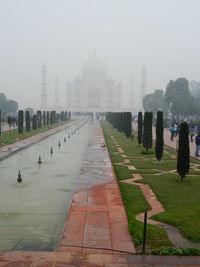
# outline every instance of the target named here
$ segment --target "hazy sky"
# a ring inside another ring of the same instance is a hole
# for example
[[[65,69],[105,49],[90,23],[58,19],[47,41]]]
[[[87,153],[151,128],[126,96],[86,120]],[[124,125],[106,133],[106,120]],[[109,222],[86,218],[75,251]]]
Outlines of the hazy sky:
[[[147,78],[148,92],[158,89],[165,89],[167,82],[171,79],[184,76],[189,79],[200,80],[200,0],[0,0],[0,91],[4,92],[8,97],[17,100],[21,107],[28,106],[40,106],[41,65],[45,63],[48,69],[47,77],[48,83],[48,93],[53,104],[55,77],[59,75],[61,95],[64,99],[65,84],[67,79],[72,79],[81,72],[82,65],[94,52],[106,62],[110,73],[115,79],[123,82],[125,92],[128,92],[130,77],[134,78],[136,91],[140,90],[141,68],[144,64],[148,70]]]

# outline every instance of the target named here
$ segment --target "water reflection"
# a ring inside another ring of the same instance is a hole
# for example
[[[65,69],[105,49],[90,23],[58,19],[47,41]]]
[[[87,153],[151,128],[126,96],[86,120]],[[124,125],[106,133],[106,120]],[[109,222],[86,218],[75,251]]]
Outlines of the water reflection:
[[[77,124],[32,146],[19,152],[13,156],[0,162],[0,250],[54,250],[58,246],[62,231],[71,201],[73,191],[73,187],[80,169],[82,158],[90,137],[91,131],[89,122],[74,134],[70,139],[66,138],[66,143],[63,139],[77,127]],[[16,182],[19,169],[21,172],[23,182],[19,184]],[[38,164],[39,155],[41,156],[42,164]],[[54,153],[50,155],[50,149],[52,145]],[[58,145],[59,140],[61,144],[60,149]]]

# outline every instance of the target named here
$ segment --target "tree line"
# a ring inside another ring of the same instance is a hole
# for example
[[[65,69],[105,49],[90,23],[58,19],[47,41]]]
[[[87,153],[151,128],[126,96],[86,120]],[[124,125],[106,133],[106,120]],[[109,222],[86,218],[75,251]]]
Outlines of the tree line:
[[[180,126],[179,139],[179,143],[177,155],[177,171],[180,176],[182,180],[189,171],[190,165],[190,161],[189,138],[189,130],[187,122],[183,122]],[[149,153],[149,149],[153,148],[153,135],[152,131],[153,123],[153,112],[144,112],[144,118],[142,112],[138,112],[138,131],[137,135],[138,139],[138,144],[140,145],[142,144],[145,149],[147,154]],[[106,112],[106,120],[115,128],[120,132],[125,134],[127,138],[133,137],[132,130],[132,116],[131,112]],[[164,143],[164,130],[163,111],[157,111],[156,130],[155,153],[156,159],[161,163],[163,155]]]
[[[188,80],[185,78],[179,78],[175,80],[170,80],[166,87],[166,91],[160,90],[156,90],[152,93],[145,96],[143,100],[143,106],[144,110],[152,112],[156,115],[157,109],[163,111],[164,115],[167,115],[169,110],[170,110],[173,116],[180,116],[180,115],[184,116],[192,115],[200,113],[200,107],[199,103],[200,99],[200,90],[199,94],[195,95],[191,92],[195,91],[190,89],[194,87],[196,90],[197,84],[193,85],[194,81],[190,85]]]
[[[51,124],[50,125],[64,121],[70,120],[71,118],[71,112],[63,111],[60,113],[56,113],[56,111],[43,111],[43,112],[39,110],[38,109],[37,114],[33,114],[33,116],[30,115],[30,111],[29,110],[23,111],[24,110],[19,110],[17,119],[17,121],[15,117],[8,116],[8,124],[9,122],[11,123],[13,119],[15,119],[17,123],[18,129],[18,133],[22,134],[24,130],[24,126],[25,126],[25,130],[28,132],[32,130],[36,130],[41,127],[47,125]],[[0,124],[2,118],[1,114],[2,114],[0,109]],[[1,130],[0,128],[0,132],[1,134]]]
[[[6,95],[4,93],[0,93],[0,109],[2,113],[2,116],[12,115],[17,114],[18,107],[18,103],[16,101],[7,99]]]
[[[177,155],[177,171],[180,176],[182,180],[189,171],[190,167],[190,160],[189,137],[189,128],[187,123],[185,122],[184,122],[180,124],[179,141]],[[145,112],[144,115],[144,121],[143,118],[142,112],[138,112],[138,143],[139,145],[143,144],[143,147],[146,149],[147,153],[150,148],[152,148],[152,126],[153,122],[152,120],[153,116],[153,112]],[[163,155],[164,141],[164,131],[163,116],[163,112],[161,111],[157,111],[156,131],[155,152],[156,159],[157,159],[160,163]]]
[[[106,112],[106,120],[111,123],[110,124],[120,132],[124,133],[128,139],[129,138],[130,138],[132,134],[132,117],[131,112]]]

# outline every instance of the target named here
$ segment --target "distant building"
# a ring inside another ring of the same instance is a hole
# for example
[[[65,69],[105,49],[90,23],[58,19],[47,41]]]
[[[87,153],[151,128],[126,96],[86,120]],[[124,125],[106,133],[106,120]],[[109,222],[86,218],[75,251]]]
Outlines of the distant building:
[[[97,112],[104,111],[119,111],[121,107],[121,94],[122,88],[121,83],[116,83],[116,81],[112,79],[108,76],[107,68],[103,61],[95,55],[84,64],[82,69],[82,73],[80,77],[75,78],[72,82],[68,82],[66,86],[66,108],[71,110],[84,111],[93,111]]]
[[[47,90],[47,84],[46,77],[47,69],[45,65],[43,65],[41,70],[42,74],[41,85],[41,110],[47,110],[47,101],[48,97]]]

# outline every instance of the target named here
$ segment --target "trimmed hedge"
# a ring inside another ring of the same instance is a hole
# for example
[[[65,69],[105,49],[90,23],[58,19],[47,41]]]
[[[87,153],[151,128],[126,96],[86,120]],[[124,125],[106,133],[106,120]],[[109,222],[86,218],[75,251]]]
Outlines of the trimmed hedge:
[[[182,256],[200,256],[200,248],[185,248],[169,247],[162,247],[160,248],[152,249],[152,254],[157,255],[163,255],[161,256],[168,255],[173,256],[177,255]]]

